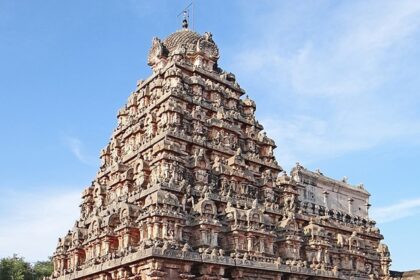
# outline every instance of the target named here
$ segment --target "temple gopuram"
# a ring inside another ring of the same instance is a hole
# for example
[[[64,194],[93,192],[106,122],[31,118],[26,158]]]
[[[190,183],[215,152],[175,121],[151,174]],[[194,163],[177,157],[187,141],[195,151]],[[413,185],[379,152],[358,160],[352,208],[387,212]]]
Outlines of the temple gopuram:
[[[354,186],[349,184],[346,179],[336,180],[323,175],[321,171],[310,171],[298,163],[288,174],[278,163],[274,155],[275,142],[266,135],[262,126],[255,118],[256,103],[245,95],[234,75],[218,67],[219,50],[210,32],[199,34],[187,28],[188,24],[184,19],[183,28],[162,40],[154,37],[147,61],[153,72],[149,78],[139,81],[135,90],[129,97],[127,103],[118,113],[118,124],[112,135],[109,143],[100,153],[101,165],[95,179],[83,192],[79,218],[69,232],[59,240],[53,256],[54,271],[50,279],[128,280],[183,280],[262,279],[266,280],[295,279],[390,279],[390,253],[375,222],[369,218],[369,194],[362,185]]]

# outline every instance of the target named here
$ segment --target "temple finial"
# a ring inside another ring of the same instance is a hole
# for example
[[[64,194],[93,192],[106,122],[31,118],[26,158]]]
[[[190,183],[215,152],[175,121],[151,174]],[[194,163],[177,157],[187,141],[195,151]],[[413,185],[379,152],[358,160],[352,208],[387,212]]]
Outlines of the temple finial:
[[[188,29],[188,11],[186,10],[183,11],[183,15],[182,28],[184,29]]]
[[[182,26],[183,29],[188,29],[189,25],[189,9],[192,5],[193,8],[193,2],[191,2],[179,15],[178,13],[178,18],[181,14],[183,15]],[[193,21],[194,23],[194,20]]]

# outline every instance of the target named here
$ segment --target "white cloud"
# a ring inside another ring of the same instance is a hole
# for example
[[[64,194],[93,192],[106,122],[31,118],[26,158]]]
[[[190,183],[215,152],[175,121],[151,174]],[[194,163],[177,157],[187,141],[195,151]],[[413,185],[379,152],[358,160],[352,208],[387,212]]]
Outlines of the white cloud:
[[[80,139],[73,137],[69,136],[65,137],[65,142],[74,156],[81,162],[85,164],[95,166],[96,160],[93,158],[85,154],[83,150],[83,144]]]
[[[336,19],[329,23],[337,25],[337,31],[333,37],[328,38],[329,42],[323,40],[307,42],[298,52],[296,56],[291,58],[291,73],[292,83],[297,93],[305,94],[326,95],[336,98],[345,95],[365,94],[378,86],[388,77],[389,71],[393,66],[389,64],[396,52],[402,51],[414,33],[418,32],[420,24],[420,1],[401,1],[397,2],[364,2],[345,9],[337,14]],[[351,12],[352,16],[348,17]]]
[[[252,23],[262,23],[258,30],[263,30],[262,34],[252,34],[254,44],[237,55],[231,66],[239,76],[249,81],[255,80],[259,85],[251,86],[262,91],[257,93],[250,92],[251,97],[262,93],[280,101],[287,113],[282,116],[278,115],[279,109],[268,103],[264,109],[262,123],[266,128],[269,136],[274,138],[278,147],[279,162],[287,166],[298,160],[305,162],[334,157],[353,151],[366,149],[395,140],[415,141],[420,138],[420,120],[416,110],[402,100],[401,95],[405,95],[406,100],[415,99],[416,92],[410,94],[386,89],[398,73],[403,76],[405,64],[401,63],[402,58],[408,58],[407,50],[414,47],[420,34],[420,1],[363,1],[361,2],[345,2],[325,8],[324,13],[328,10],[328,17],[320,18],[319,7],[312,7],[299,14],[295,18],[272,16],[265,16],[263,21],[256,20]],[[283,27],[289,23],[294,26],[293,31],[298,33],[292,41]],[[264,26],[274,26],[278,28],[264,28]],[[288,104],[283,99],[291,100]],[[272,11],[277,8],[273,4]]]
[[[272,10],[278,9],[278,13],[273,12],[271,16],[264,15],[263,20],[254,20],[253,24],[260,22],[260,33],[251,35],[253,42],[261,42],[238,53],[233,64],[240,72],[256,74],[266,78],[283,82],[284,76],[288,74],[295,93],[308,95],[338,97],[347,94],[353,95],[373,88],[382,82],[388,73],[390,57],[402,52],[414,35],[419,32],[420,22],[420,1],[415,1],[365,1],[343,3],[333,10],[329,11],[330,17],[319,19],[319,10],[316,8],[304,14],[297,14],[295,19],[287,19],[299,27],[292,32],[301,32],[306,39],[301,39],[298,43],[287,41],[289,30],[283,27],[289,23],[283,18],[278,16],[284,8],[281,4],[277,7],[272,4]],[[310,26],[304,25],[308,17],[312,21]],[[295,24],[296,21],[303,21],[302,25]],[[311,35],[306,34],[308,30],[313,31]],[[276,26],[277,28],[266,28],[266,26]],[[248,44],[241,44],[242,48]],[[281,30],[285,33],[276,30]]]
[[[415,198],[417,199],[405,200],[400,202],[389,206],[372,208],[371,213],[371,217],[379,223],[386,223],[413,216],[420,214],[420,198]]]
[[[73,226],[74,221],[78,218],[78,206],[80,202],[80,192],[70,191],[65,193],[49,192],[34,193],[0,190],[0,257],[10,256],[15,253],[24,257],[29,261],[45,260],[54,252],[58,237],[64,236]]]
[[[275,115],[261,120],[269,136],[275,139],[277,147],[276,154],[278,160],[286,170],[293,166],[295,162],[299,161],[305,164],[310,164],[320,159],[333,158],[351,152],[368,149],[385,142],[404,137],[413,141],[417,141],[420,130],[420,125],[418,121],[408,122],[395,122],[389,119],[395,115],[383,116],[378,112],[374,113],[378,118],[369,116],[369,111],[360,110],[354,117],[349,110],[337,114],[332,118],[322,118],[317,116],[303,115],[293,115],[286,118],[279,117]]]

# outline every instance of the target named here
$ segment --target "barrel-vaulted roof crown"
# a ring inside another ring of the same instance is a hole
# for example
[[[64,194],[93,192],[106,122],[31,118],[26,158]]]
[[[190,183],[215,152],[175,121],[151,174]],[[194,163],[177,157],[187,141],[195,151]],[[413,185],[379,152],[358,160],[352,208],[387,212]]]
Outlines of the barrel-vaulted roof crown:
[[[148,58],[148,64],[154,68],[160,68],[165,65],[168,60],[183,61],[197,66],[211,69],[214,64],[216,64],[219,57],[219,49],[213,40],[211,32],[206,32],[202,35],[189,29],[183,29],[175,32],[170,35],[165,39],[161,40],[158,38],[153,38],[152,45]]]
[[[202,36],[199,34],[193,31],[183,29],[185,30],[180,30],[175,32],[170,35],[165,39],[164,38],[163,44],[169,52],[173,51],[179,47],[182,46],[195,45]]]

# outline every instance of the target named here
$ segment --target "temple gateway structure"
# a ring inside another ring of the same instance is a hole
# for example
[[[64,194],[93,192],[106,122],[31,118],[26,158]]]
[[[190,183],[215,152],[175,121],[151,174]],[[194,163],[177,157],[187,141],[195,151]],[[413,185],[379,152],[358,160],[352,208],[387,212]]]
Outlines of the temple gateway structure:
[[[118,124],[109,143],[100,153],[101,165],[94,182],[83,191],[80,216],[70,231],[60,239],[53,257],[54,269],[51,279],[96,279],[100,280],[121,279],[151,280],[178,279],[262,279],[267,280],[298,279],[389,279],[390,254],[374,221],[369,218],[369,194],[362,185],[352,186],[345,180],[336,180],[326,177],[319,171],[312,172],[298,164],[287,174],[272,155],[276,145],[265,133],[261,124],[255,118],[256,105],[239,85],[234,75],[218,67],[219,50],[210,33],[199,34],[189,30],[185,21],[184,27],[163,40],[154,37],[147,61],[154,73],[147,79],[140,81],[126,104],[118,113]]]

